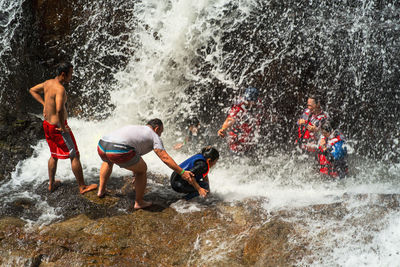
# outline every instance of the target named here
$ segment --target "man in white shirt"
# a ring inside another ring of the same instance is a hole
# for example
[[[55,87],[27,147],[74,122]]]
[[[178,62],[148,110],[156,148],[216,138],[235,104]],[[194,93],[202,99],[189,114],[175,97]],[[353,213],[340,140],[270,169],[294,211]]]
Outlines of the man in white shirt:
[[[98,192],[98,197],[104,197],[106,190],[106,184],[112,172],[113,165],[116,164],[123,168],[130,170],[135,174],[135,187],[136,195],[134,208],[139,209],[146,208],[153,203],[144,201],[143,198],[147,182],[147,165],[141,156],[146,154],[152,150],[156,153],[159,158],[169,167],[180,175],[191,184],[194,183],[193,179],[194,175],[189,171],[182,169],[169,155],[166,151],[160,138],[163,131],[163,122],[159,119],[153,119],[148,122],[146,126],[130,125],[123,127],[102,137],[99,142],[97,147],[99,155],[103,161],[100,170],[100,182]]]

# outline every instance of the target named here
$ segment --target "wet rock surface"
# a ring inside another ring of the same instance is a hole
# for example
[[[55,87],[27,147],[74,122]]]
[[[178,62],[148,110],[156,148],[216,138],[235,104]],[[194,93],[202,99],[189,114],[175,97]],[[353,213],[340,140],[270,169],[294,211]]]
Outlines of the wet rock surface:
[[[168,178],[149,174],[152,181],[161,181],[165,184],[150,183],[145,198],[155,203],[151,208],[144,210],[133,210],[134,193],[132,185],[132,177],[111,178],[106,198],[99,199],[94,191],[80,196],[75,181],[66,181],[53,193],[47,193],[47,182],[43,183],[35,193],[40,195],[51,207],[55,208],[62,219],[48,225],[31,225],[20,219],[10,216],[1,216],[0,221],[0,266],[20,265],[41,266],[219,266],[248,266],[256,264],[263,267],[272,258],[276,259],[274,263],[292,266],[294,258],[286,255],[296,249],[299,258],[305,250],[289,244],[288,239],[295,234],[294,227],[276,217],[272,223],[262,224],[268,217],[260,207],[261,200],[250,200],[241,202],[234,206],[223,202],[216,195],[206,199],[194,199],[188,203],[181,199],[182,195],[176,193],[167,187]],[[34,206],[29,200],[21,199],[13,203],[25,210]],[[275,244],[275,250],[272,256],[265,248]]]
[[[392,211],[399,209],[399,195],[344,195],[337,203],[313,205],[299,208],[291,208],[270,212],[266,211],[262,206],[268,199],[249,199],[233,203],[224,202],[216,195],[211,195],[205,199],[196,198],[188,202],[181,199],[182,195],[174,192],[168,185],[168,177],[149,173],[149,183],[145,198],[155,204],[147,210],[133,210],[133,202],[135,195],[131,177],[112,177],[109,182],[107,195],[103,198],[98,198],[95,191],[80,195],[75,181],[63,181],[62,185],[53,193],[47,192],[47,181],[42,183],[34,192],[56,212],[58,219],[44,225],[30,224],[29,220],[35,220],[40,212],[35,215],[35,200],[23,198],[14,201],[12,205],[22,210],[32,210],[31,219],[29,213],[14,213],[11,209],[8,215],[0,215],[0,266],[184,266],[294,266],[301,262],[305,265],[318,262],[325,243],[329,243],[330,232],[323,228],[313,229],[309,227],[311,220],[336,222],[337,226],[330,229],[334,233],[343,232],[352,225],[366,225],[359,221],[369,221],[368,226],[378,231],[383,227],[380,219]],[[352,216],[361,207],[351,207],[351,197],[364,199],[371,211],[362,215]],[[361,242],[368,242],[372,237],[368,235],[357,237]],[[375,205],[367,203],[375,203],[377,197],[380,201]],[[26,220],[18,219],[22,215]]]
[[[11,172],[15,170],[15,167],[19,161],[31,156],[33,152],[33,148],[31,146],[36,144],[38,140],[44,138],[44,134],[42,126],[42,120],[33,115],[25,113],[13,113],[6,109],[2,108],[0,110],[0,160],[2,164],[2,168],[0,168],[0,182],[10,177]]]

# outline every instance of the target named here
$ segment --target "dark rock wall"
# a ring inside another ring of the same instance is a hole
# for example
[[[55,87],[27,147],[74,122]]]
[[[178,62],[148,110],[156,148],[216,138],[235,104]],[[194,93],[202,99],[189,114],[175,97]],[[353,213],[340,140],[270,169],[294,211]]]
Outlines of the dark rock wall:
[[[39,139],[44,138],[44,134],[42,126],[42,120],[32,115],[25,113],[14,113],[1,107],[0,112],[0,160],[1,164],[0,173],[0,181],[10,178],[11,172],[15,170],[15,167],[19,161],[31,156],[33,152],[33,148],[31,146],[36,144]]]
[[[37,113],[41,113],[41,108],[28,93],[29,88],[40,82],[55,76],[55,69],[57,64],[64,61],[71,61],[74,65],[74,76],[72,81],[67,87],[69,97],[68,106],[70,113],[75,116],[84,115],[93,116],[108,107],[112,108],[108,102],[109,94],[113,80],[112,73],[125,65],[129,57],[133,52],[123,42],[128,42],[127,33],[132,30],[125,22],[130,21],[133,3],[115,3],[99,1],[80,0],[68,1],[44,0],[23,1],[22,13],[15,19],[20,23],[11,41],[10,52],[0,60],[9,69],[8,74],[4,79],[2,86],[3,103],[13,110],[25,111]],[[122,53],[117,55],[108,52],[114,49],[119,49]]]
[[[0,111],[0,159],[2,163],[0,170],[0,181],[10,178],[11,173],[19,161],[31,156],[33,152],[32,145],[36,144],[38,140],[44,138],[41,119],[30,114],[34,112],[40,114],[43,107],[33,99],[29,93],[29,88],[40,82],[51,77],[51,72],[54,62],[65,59],[59,47],[59,43],[63,43],[68,38],[71,15],[71,9],[67,1],[37,1],[25,1],[22,6],[22,14],[16,17],[20,24],[11,42],[11,52],[4,55],[1,59],[7,65],[8,71],[2,86],[2,107]]]
[[[117,36],[130,31],[124,22],[129,20],[131,12],[122,7],[130,3],[95,2],[87,0],[61,1],[55,0],[35,0],[23,2],[21,11],[12,22],[18,25],[10,42],[10,50],[0,57],[0,66],[7,70],[0,78],[1,90],[1,104],[4,109],[1,113],[2,118],[1,122],[0,157],[5,163],[0,171],[1,179],[9,177],[19,160],[29,157],[32,153],[31,145],[37,144],[38,139],[44,139],[44,134],[31,134],[31,127],[35,133],[41,132],[41,121],[27,113],[41,114],[42,106],[33,99],[29,93],[29,88],[47,79],[55,77],[56,64],[63,61],[71,61],[74,65],[74,74],[73,81],[66,87],[68,94],[67,108],[71,116],[88,116],[92,119],[96,119],[95,115],[101,116],[111,110],[108,93],[111,89],[113,69],[125,66],[129,55],[133,53],[125,48],[120,48],[125,56],[107,54],[107,50],[120,46],[127,40],[126,36],[110,41],[109,36]],[[104,12],[96,17],[97,12]],[[21,144],[21,140],[25,140],[25,144]]]

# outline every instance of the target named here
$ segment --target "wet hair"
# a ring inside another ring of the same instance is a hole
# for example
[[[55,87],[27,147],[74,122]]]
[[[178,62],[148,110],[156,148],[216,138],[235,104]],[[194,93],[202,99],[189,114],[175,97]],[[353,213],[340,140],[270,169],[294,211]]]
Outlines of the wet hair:
[[[70,71],[73,66],[70,62],[62,62],[57,65],[56,71],[56,75],[59,76],[63,73],[66,73],[64,74],[68,75]]]
[[[317,105],[320,104],[321,106],[321,98],[320,96],[316,94],[313,94],[307,97],[310,99],[313,99]]]
[[[325,105],[324,101],[325,102],[323,97],[319,94],[312,94],[308,96],[308,98],[313,99],[314,99],[315,103],[316,104],[321,106]]]
[[[218,150],[214,148],[211,146],[207,146],[202,149],[201,153],[206,159],[210,158],[209,159],[214,162],[215,160],[219,159],[219,154]]]
[[[333,127],[331,125],[327,120],[326,122],[322,124],[321,129],[323,131],[327,131],[325,132],[331,133],[333,131]]]
[[[193,117],[188,119],[188,123],[189,125],[193,125],[196,126],[200,124],[200,122],[198,118],[197,117]]]
[[[154,119],[152,119],[147,122],[147,125],[150,125],[154,130],[157,127],[162,127],[163,125],[162,121],[160,119],[156,118]]]

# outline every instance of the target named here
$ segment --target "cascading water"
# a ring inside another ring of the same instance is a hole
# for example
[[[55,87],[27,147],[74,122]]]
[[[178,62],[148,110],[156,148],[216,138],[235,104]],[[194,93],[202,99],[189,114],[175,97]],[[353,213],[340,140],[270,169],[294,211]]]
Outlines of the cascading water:
[[[74,85],[83,86],[83,98],[90,100],[81,109],[90,110],[88,117],[103,114],[102,107],[114,106],[107,119],[99,121],[70,118],[69,123],[76,136],[86,179],[95,180],[99,172],[100,160],[96,153],[97,140],[105,133],[127,124],[141,124],[150,118],[160,117],[167,127],[163,137],[167,150],[179,162],[188,156],[172,151],[173,140],[180,136],[184,117],[197,115],[212,134],[223,120],[234,96],[240,94],[245,86],[252,85],[262,89],[265,112],[277,117],[278,121],[265,127],[265,137],[260,140],[260,153],[263,157],[256,163],[243,159],[232,165],[228,156],[222,158],[210,175],[212,191],[225,201],[236,203],[246,198],[265,198],[264,207],[268,213],[285,208],[294,210],[290,220],[303,225],[311,235],[310,247],[316,253],[298,264],[308,265],[310,259],[314,264],[328,266],[337,264],[347,266],[357,263],[386,266],[396,264],[399,260],[400,229],[397,222],[400,216],[398,209],[375,217],[377,209],[388,203],[384,196],[391,194],[394,201],[399,201],[400,181],[399,165],[375,160],[365,156],[381,156],[389,160],[398,154],[399,121],[396,117],[399,108],[397,82],[400,68],[398,58],[399,8],[394,4],[371,1],[335,3],[242,0],[164,1],[155,0],[142,2],[126,1],[112,7],[101,1],[84,4],[89,19],[71,33],[71,39],[76,41],[72,59],[77,68]],[[319,176],[311,162],[294,156],[289,144],[294,138],[294,124],[310,88],[316,88],[326,96],[326,107],[335,123],[351,138],[350,175],[344,180],[332,182]],[[33,198],[42,214],[34,221],[42,223],[58,219],[58,214],[30,190],[47,180],[47,160],[50,154],[44,140],[36,146],[34,156],[20,163],[11,180],[0,187],[0,194],[3,204],[17,198],[26,197]],[[339,203],[350,215],[328,218],[321,215],[305,219],[304,208],[327,203]],[[100,18],[111,14],[125,14],[126,21],[122,32],[113,34],[112,23],[106,24]],[[150,171],[170,175],[170,170],[151,154],[144,157]],[[68,162],[59,162],[57,177],[74,180]],[[125,170],[114,168],[115,176],[129,174]],[[317,243],[322,234],[326,244]],[[103,94],[110,94],[110,98],[101,99]],[[105,82],[100,79],[104,76],[111,77]]]
[[[17,30],[20,26],[20,17],[22,13],[22,0],[18,1],[5,1],[0,1],[0,38],[1,36],[0,45],[0,66],[2,70],[0,77],[0,84],[5,86],[7,77],[9,77],[9,71],[10,67],[6,65],[8,63],[12,53],[11,49],[11,41],[14,37]],[[0,90],[0,101],[2,101],[3,97],[4,90]]]

